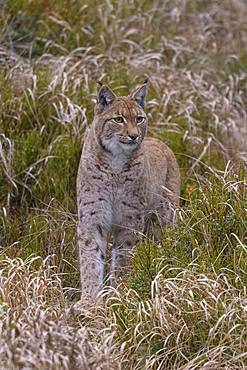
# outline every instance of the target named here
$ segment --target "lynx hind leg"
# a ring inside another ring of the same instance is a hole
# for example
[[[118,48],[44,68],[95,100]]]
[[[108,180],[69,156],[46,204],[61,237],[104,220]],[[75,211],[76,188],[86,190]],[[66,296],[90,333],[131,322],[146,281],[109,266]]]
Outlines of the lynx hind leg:
[[[94,301],[97,295],[102,288],[103,284],[105,264],[105,256],[107,244],[107,241],[102,234],[102,230],[99,231],[97,227],[89,233],[88,229],[86,232],[80,230],[80,225],[79,223],[78,232],[79,255],[80,267],[81,293],[81,297],[89,300]]]
[[[155,241],[159,241],[162,237],[166,228],[172,228],[175,226],[176,216],[176,208],[170,201],[166,200],[165,200],[158,204],[158,205],[154,211],[150,212],[146,219],[145,226],[145,231],[149,237],[153,238]]]
[[[120,283],[121,279],[129,274],[131,270],[131,262],[133,254],[133,250],[136,243],[137,243],[137,239],[134,234],[122,229],[121,231],[119,230],[118,234],[114,237],[111,256],[111,285],[115,287],[117,283]]]
[[[114,286],[121,282],[121,279],[125,278],[131,271],[132,260],[134,251],[136,245],[141,238],[141,236],[144,226],[144,221],[139,227],[131,228],[118,228],[114,231],[113,238],[113,243],[111,257],[111,285]]]

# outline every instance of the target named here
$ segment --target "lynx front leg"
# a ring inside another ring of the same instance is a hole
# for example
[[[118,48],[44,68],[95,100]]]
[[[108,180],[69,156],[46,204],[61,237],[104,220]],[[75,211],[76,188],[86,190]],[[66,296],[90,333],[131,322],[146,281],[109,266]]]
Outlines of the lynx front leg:
[[[135,247],[138,242],[142,237],[143,223],[144,225],[143,219],[139,225],[135,225],[134,227],[118,228],[114,231],[113,240],[113,245],[111,259],[111,274],[112,278],[111,281],[111,285],[115,285],[120,282],[122,278],[126,277],[131,271],[132,260]]]
[[[81,228],[79,222],[78,233],[79,254],[80,264],[81,294],[82,298],[86,298],[92,301],[96,298],[98,292],[102,289],[104,276],[105,257],[107,245],[107,234],[100,225],[99,226],[85,230]]]

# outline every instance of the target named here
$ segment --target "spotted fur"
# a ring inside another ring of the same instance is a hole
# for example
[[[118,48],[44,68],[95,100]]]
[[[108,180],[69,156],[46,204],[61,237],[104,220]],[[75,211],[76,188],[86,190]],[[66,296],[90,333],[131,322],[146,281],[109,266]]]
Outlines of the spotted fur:
[[[113,280],[118,282],[130,270],[132,253],[137,242],[143,235],[151,230],[153,223],[156,223],[156,232],[174,223],[175,209],[179,203],[180,183],[180,172],[174,154],[162,141],[149,137],[145,137],[147,129],[147,117],[144,107],[147,87],[146,83],[131,95],[118,97],[104,84],[100,89],[97,100],[93,122],[86,136],[79,166],[77,181],[78,221],[78,237],[82,294],[94,299],[97,294],[102,287],[105,274],[106,258],[109,247],[109,236],[112,235],[112,241],[110,270]]]

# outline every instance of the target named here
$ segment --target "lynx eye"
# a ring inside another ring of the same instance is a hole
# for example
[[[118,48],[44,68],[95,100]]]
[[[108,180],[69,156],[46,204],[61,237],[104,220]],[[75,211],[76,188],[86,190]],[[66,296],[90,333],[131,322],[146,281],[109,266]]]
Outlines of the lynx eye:
[[[136,119],[136,123],[139,124],[143,123],[145,119],[143,116],[137,116]]]
[[[119,124],[123,124],[124,122],[124,120],[122,116],[117,116],[113,118],[114,121]]]

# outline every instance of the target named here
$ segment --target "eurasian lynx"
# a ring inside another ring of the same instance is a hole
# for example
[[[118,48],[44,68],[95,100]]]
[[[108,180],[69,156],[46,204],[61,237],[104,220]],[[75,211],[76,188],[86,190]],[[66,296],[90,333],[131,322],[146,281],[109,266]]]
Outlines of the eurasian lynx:
[[[179,202],[180,186],[180,172],[174,155],[170,149],[160,140],[145,136],[147,128],[147,116],[144,109],[147,87],[146,83],[129,96],[117,96],[104,84],[99,91],[95,108],[94,120],[86,136],[80,162],[77,180],[78,220],[78,236],[82,295],[87,295],[93,300],[102,287],[105,273],[105,262],[109,249],[108,240],[112,236],[110,272],[117,282],[124,273],[129,271],[134,247],[141,236],[148,232],[153,222],[157,224],[161,231],[165,226],[174,224],[175,209]]]

